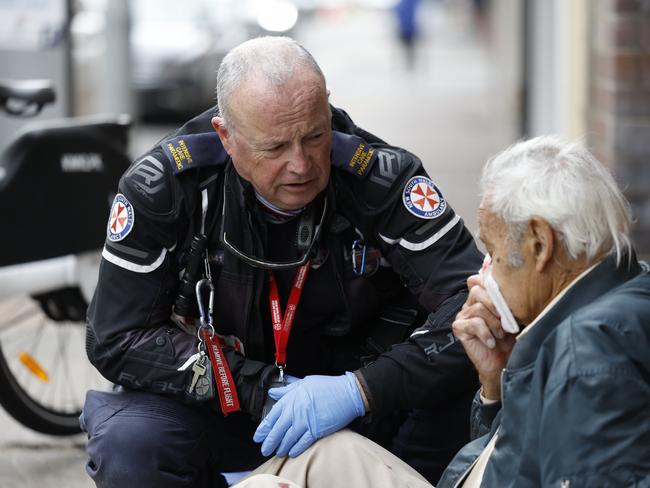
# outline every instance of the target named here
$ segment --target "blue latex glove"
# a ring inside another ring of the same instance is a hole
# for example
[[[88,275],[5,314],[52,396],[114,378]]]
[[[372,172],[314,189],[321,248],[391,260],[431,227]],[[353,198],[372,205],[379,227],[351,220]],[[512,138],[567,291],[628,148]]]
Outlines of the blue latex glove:
[[[287,386],[269,390],[269,395],[278,401],[258,427],[253,438],[255,442],[262,442],[262,454],[269,457],[277,448],[277,455],[295,457],[302,453],[316,440],[339,430],[356,418],[365,414],[365,407],[354,373],[347,372],[340,376],[327,376],[313,375]]]

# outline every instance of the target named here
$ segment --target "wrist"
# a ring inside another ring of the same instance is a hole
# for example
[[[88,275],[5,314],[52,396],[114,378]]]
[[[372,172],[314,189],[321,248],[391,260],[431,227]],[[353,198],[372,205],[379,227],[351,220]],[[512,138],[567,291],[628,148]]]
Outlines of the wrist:
[[[360,375],[356,372],[352,374],[354,374],[356,385],[360,392],[364,407],[364,415],[370,412],[370,405],[365,391],[362,385],[359,376]]]
[[[351,393],[354,400],[355,408],[358,417],[364,416],[368,410],[367,401],[363,390],[356,375],[351,372],[346,372],[345,375],[349,382],[351,389]]]
[[[480,396],[484,399],[490,402],[500,401],[501,397],[500,385],[500,381],[487,381],[482,378],[479,378],[481,382]]]

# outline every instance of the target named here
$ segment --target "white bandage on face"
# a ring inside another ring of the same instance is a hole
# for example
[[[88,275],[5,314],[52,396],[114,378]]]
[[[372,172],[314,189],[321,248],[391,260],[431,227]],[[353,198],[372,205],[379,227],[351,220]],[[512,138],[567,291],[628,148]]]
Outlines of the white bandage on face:
[[[497,283],[492,276],[492,270],[491,257],[487,253],[482,267],[479,272],[483,277],[484,285],[488,295],[500,316],[501,324],[502,328],[508,333],[515,334],[519,332],[520,328],[515,319],[506,301],[501,292]]]

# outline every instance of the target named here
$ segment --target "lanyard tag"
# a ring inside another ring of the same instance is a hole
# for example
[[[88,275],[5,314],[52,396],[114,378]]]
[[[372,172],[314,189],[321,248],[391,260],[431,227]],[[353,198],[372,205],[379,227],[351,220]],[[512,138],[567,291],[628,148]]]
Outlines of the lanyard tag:
[[[200,333],[206,346],[212,367],[215,381],[222,411],[225,417],[229,413],[236,412],[241,410],[235,384],[229,367],[221,347],[221,340],[219,336],[215,334],[211,336],[210,331],[206,328],[201,328]]]

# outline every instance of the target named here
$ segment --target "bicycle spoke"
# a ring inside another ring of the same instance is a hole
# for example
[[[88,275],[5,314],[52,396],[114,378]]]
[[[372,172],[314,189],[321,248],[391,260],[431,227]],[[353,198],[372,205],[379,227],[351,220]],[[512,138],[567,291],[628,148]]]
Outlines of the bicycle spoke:
[[[9,331],[18,326],[25,325],[21,322],[26,319],[31,315],[33,315],[34,311],[33,309],[28,309],[7,319],[6,318],[4,323],[0,325],[0,334],[4,334],[5,332]]]
[[[38,409],[58,417],[62,425],[70,425],[71,420],[81,411],[87,389],[110,389],[110,383],[101,376],[88,361],[85,352],[85,328],[83,322],[58,322],[51,319],[42,311],[39,304],[28,297],[18,297],[11,300],[0,299],[4,319],[0,324],[0,354],[6,363],[12,379],[23,392],[18,398],[28,398],[25,402],[26,408],[38,416]],[[40,367],[48,376],[48,381],[44,382],[37,374]],[[21,358],[20,354],[24,352],[27,356]]]

